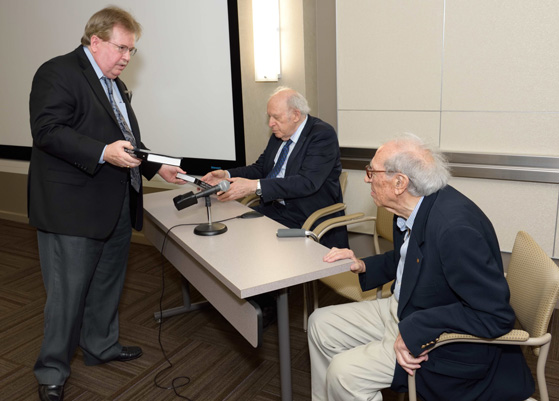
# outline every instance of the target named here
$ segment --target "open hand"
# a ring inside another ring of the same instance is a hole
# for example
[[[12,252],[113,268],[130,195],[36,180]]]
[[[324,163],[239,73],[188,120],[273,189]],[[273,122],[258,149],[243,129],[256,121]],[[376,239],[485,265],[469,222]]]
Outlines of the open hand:
[[[355,262],[350,266],[351,271],[355,273],[362,273],[366,271],[365,263],[361,260],[357,258],[352,250],[345,248],[341,249],[334,247],[324,256],[323,261],[331,263],[332,262],[343,259],[351,259]]]

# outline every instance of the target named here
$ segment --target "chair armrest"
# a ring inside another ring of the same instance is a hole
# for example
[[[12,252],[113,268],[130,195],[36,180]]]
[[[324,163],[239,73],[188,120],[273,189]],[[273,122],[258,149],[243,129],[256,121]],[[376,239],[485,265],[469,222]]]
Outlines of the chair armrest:
[[[443,333],[437,340],[437,346],[441,345],[445,342],[476,342],[489,343],[499,341],[527,341],[530,337],[528,332],[523,330],[515,329],[502,336],[492,339],[484,338],[466,334],[452,333]]]
[[[255,194],[250,194],[252,195],[248,195],[240,200],[238,201],[242,204],[247,206],[251,206],[253,204],[259,202],[260,198],[259,196]]]
[[[457,333],[442,333],[439,337],[428,343],[421,346],[422,349],[427,349],[431,348],[431,350],[443,345],[450,343],[459,342],[484,343],[495,343],[500,344],[510,342],[525,342],[530,338],[528,332],[522,330],[514,329],[508,333],[497,338],[486,338],[478,337],[473,335]]]
[[[313,213],[307,218],[305,222],[301,228],[309,231],[313,224],[319,219],[324,216],[335,213],[346,209],[346,205],[343,203],[339,203],[332,205],[319,209]]]
[[[343,216],[338,217],[329,219],[319,224],[313,231],[319,239],[326,233],[330,230],[337,227],[350,225],[351,224],[355,224],[376,219],[372,216],[366,216],[362,213],[354,213],[354,214]]]
[[[435,345],[431,348],[433,349],[446,344],[458,342],[484,343],[489,344],[510,344],[519,345],[542,346],[543,353],[538,360],[538,384],[540,380],[539,376],[544,374],[545,364],[551,340],[551,333],[546,333],[539,337],[530,337],[528,332],[522,330],[514,329],[502,336],[495,338],[482,338],[467,334],[449,333],[443,333],[435,341]],[[408,385],[409,401],[417,401],[415,379],[415,375],[408,375]],[[542,391],[541,386],[539,391]]]

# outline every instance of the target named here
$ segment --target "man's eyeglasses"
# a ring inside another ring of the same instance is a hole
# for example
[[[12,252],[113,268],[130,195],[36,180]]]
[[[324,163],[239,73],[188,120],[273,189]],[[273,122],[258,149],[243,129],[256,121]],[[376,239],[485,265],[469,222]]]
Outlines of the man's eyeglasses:
[[[374,170],[368,163],[366,166],[365,164],[365,169],[368,179],[372,179],[375,173],[383,173],[387,171],[385,170]]]
[[[130,56],[134,56],[136,53],[137,52],[137,48],[133,47],[134,48],[130,48],[124,45],[119,45],[109,41],[104,41],[115,46],[118,48],[119,53],[123,54],[123,55],[127,53],[128,51],[130,54]]]

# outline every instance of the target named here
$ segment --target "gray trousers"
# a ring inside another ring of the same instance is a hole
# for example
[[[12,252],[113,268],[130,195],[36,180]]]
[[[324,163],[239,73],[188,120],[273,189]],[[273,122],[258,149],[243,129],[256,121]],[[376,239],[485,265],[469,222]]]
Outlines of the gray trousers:
[[[399,332],[397,315],[398,301],[393,296],[384,299],[350,303],[316,309],[309,318],[308,329],[308,337],[311,365],[312,401],[344,401],[355,400],[382,401],[381,389],[390,387],[394,373],[396,358],[393,346]]]
[[[106,240],[100,240],[55,234],[38,230],[38,243],[42,274],[47,296],[44,312],[44,337],[39,355],[33,370],[39,384],[63,385],[70,374],[70,363],[78,346],[83,350],[85,364],[91,365],[107,362],[118,356],[122,349],[118,341],[119,335],[118,308],[125,278],[131,235],[129,199],[128,194],[125,198],[119,220],[112,234]]]

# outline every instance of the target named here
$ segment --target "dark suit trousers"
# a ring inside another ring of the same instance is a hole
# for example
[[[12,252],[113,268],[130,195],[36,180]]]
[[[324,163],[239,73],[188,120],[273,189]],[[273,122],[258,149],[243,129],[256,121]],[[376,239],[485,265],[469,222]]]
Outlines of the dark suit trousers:
[[[63,384],[70,374],[70,363],[78,345],[83,351],[85,364],[91,365],[109,361],[118,356],[122,348],[118,341],[119,335],[118,309],[124,281],[131,237],[129,196],[127,191],[117,226],[106,240],[97,240],[38,231],[38,242],[42,273],[47,296],[44,312],[44,337],[39,356],[34,368],[35,376],[40,384]]]

